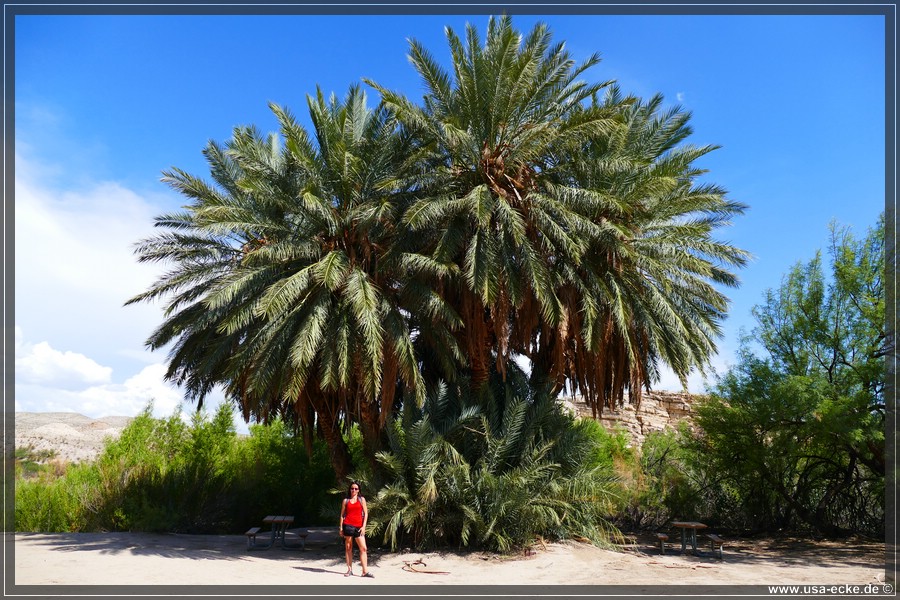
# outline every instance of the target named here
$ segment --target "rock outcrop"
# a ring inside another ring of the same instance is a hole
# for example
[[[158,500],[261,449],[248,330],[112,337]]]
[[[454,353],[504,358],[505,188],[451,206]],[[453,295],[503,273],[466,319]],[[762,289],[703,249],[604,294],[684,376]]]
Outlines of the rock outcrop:
[[[646,436],[651,432],[676,428],[679,422],[687,420],[689,426],[693,427],[693,412],[692,407],[698,397],[692,394],[666,391],[643,392],[640,408],[636,409],[634,405],[627,404],[615,410],[604,409],[599,416],[599,421],[610,430],[621,428],[630,434],[633,446],[640,448]],[[574,403],[571,398],[561,398],[579,417],[594,418],[591,408],[584,402],[582,397],[576,395]]]

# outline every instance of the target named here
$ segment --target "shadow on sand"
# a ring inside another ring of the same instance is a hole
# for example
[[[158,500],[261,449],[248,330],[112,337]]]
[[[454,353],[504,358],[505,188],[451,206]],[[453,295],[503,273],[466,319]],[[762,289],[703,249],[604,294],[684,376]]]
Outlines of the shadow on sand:
[[[162,533],[142,533],[138,535],[128,532],[78,533],[16,533],[18,537],[29,540],[31,544],[43,546],[54,552],[95,552],[106,555],[154,556],[168,558],[182,558],[194,560],[220,560],[243,561],[250,556],[274,561],[311,559],[316,560],[333,558],[336,567],[344,569],[344,554],[343,545],[332,528],[303,528],[308,534],[304,549],[299,546],[298,529],[288,530],[287,541],[289,547],[285,548],[278,544],[268,548],[248,549],[245,535],[209,535]]]
[[[873,556],[878,556],[879,548],[884,549],[883,543],[857,538],[834,540],[816,540],[791,536],[780,538],[726,538],[722,559],[712,552],[708,541],[701,534],[698,545],[699,553],[696,557],[690,547],[682,554],[680,537],[670,534],[665,553],[666,557],[675,556],[683,559],[687,564],[715,564],[721,561],[739,564],[767,564],[774,555],[789,566],[813,564],[819,567],[873,567]],[[637,543],[623,548],[628,552],[635,552],[652,557],[660,557],[659,543],[651,532],[632,535]]]

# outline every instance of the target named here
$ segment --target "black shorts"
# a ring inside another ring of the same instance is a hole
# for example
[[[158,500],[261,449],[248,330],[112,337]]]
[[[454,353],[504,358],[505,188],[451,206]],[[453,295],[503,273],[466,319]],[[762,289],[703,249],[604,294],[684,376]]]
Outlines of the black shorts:
[[[352,525],[344,524],[343,527],[343,532],[344,536],[356,538],[361,535],[361,528]]]

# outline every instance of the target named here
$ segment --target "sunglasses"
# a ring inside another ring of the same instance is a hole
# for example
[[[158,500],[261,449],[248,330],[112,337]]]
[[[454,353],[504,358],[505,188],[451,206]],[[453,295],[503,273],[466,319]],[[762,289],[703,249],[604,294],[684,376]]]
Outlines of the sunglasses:
[[[357,487],[352,487],[349,489],[354,490],[359,490],[359,488]]]

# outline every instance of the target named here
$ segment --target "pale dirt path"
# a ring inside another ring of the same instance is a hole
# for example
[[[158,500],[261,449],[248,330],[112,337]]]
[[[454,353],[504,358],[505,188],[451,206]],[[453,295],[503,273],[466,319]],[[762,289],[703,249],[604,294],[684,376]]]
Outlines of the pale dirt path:
[[[791,547],[774,547],[768,541],[726,544],[724,561],[710,556],[682,555],[677,549],[662,556],[647,544],[620,553],[574,542],[558,543],[535,547],[531,555],[507,558],[481,553],[386,553],[372,549],[370,563],[375,579],[345,578],[343,549],[334,530],[311,528],[306,550],[284,550],[279,547],[248,552],[244,536],[111,533],[39,534],[15,533],[15,585],[67,584],[128,585],[382,585],[386,584],[417,585],[693,585],[860,584],[883,583],[885,576],[884,545],[858,542],[850,547],[829,544],[813,546],[799,541]],[[440,573],[410,572],[407,568]],[[354,571],[362,572],[355,557]]]

